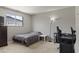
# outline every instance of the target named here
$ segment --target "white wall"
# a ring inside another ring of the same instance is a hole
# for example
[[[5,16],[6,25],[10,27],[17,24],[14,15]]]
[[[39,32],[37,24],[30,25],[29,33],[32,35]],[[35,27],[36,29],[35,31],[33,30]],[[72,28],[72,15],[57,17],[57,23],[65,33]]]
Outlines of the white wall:
[[[8,29],[7,37],[8,35],[8,42],[12,41],[12,37],[16,34],[20,33],[24,33],[32,31],[32,25],[31,20],[31,16],[27,14],[22,14],[24,13],[14,11],[9,9],[1,8],[0,9],[0,16],[5,16],[5,14],[10,13],[15,15],[19,15],[23,16],[24,20],[23,21],[23,26],[22,27],[20,26],[10,26],[6,29]]]
[[[51,15],[55,17],[57,17],[57,19],[52,25],[52,35],[53,37],[53,33],[56,32],[56,26],[59,26],[63,32],[70,33],[71,32],[70,27],[72,26],[75,30],[75,7],[69,7],[64,9],[52,11],[51,12],[45,13],[34,15],[32,16],[33,28],[34,31],[39,31],[45,34],[49,35],[49,33],[50,29],[49,31],[50,25],[50,17]]]
[[[59,26],[62,30],[64,32],[70,32],[70,27],[72,26],[75,30],[75,7],[69,7],[71,8],[67,8],[59,10],[53,11],[46,13],[39,14],[35,15],[32,16],[32,19],[30,15],[26,14],[25,14],[11,10],[2,8],[0,8],[0,16],[5,16],[6,13],[10,13],[18,15],[22,15],[24,18],[24,22],[23,20],[24,24],[23,27],[16,27],[14,26],[10,27],[12,26],[8,27],[8,36],[7,34],[8,38],[8,42],[13,40],[12,39],[12,38],[15,34],[20,33],[24,33],[32,31],[33,28],[33,31],[39,31],[45,34],[46,34],[50,35],[49,34],[50,29],[49,31],[50,21],[50,17],[51,15],[55,17],[59,17],[58,18],[55,22],[55,23],[52,24],[52,33],[56,32],[56,26]],[[76,7],[76,28],[77,34],[76,32],[77,36],[77,40],[75,45],[76,51],[77,52],[79,52],[79,38],[78,40],[79,36],[79,7]]]
[[[75,46],[76,52],[78,52],[79,54],[79,7],[76,7],[76,15],[75,13],[76,17],[76,42]]]

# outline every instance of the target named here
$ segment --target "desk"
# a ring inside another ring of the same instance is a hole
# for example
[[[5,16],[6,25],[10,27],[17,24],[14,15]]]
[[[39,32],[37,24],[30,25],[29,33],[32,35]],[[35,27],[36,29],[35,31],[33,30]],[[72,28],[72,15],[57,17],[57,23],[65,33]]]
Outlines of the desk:
[[[75,40],[76,42],[76,37],[74,36],[61,36],[60,40],[61,38],[60,47],[60,53],[74,53],[75,52],[74,48]]]
[[[58,33],[54,33],[54,38],[56,43],[60,43],[62,41],[69,41],[73,42],[71,41],[75,42],[76,40],[76,35],[68,34],[69,33],[64,33],[60,36],[59,37]]]
[[[70,43],[75,43],[76,37],[74,36],[75,37],[71,36],[61,36],[60,40],[61,38],[61,42]]]

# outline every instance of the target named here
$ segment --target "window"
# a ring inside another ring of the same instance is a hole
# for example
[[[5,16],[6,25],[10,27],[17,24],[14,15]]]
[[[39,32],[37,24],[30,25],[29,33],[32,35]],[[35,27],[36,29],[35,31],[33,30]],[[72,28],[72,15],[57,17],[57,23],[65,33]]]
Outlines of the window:
[[[5,22],[7,26],[22,26],[23,24],[23,17],[21,16],[9,14],[6,14],[6,18]]]

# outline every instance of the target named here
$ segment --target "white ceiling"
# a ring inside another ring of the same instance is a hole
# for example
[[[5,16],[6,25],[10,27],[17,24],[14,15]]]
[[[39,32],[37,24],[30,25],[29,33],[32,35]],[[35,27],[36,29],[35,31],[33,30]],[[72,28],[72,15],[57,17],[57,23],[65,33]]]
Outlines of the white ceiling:
[[[69,6],[6,6],[4,7],[8,8],[19,11],[33,15],[31,14],[35,14],[47,12],[60,9],[67,8]]]

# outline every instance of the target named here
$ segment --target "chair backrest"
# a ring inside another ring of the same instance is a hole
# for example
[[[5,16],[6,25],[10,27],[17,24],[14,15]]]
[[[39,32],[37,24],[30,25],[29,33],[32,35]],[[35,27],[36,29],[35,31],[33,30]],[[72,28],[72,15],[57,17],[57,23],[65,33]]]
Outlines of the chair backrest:
[[[71,32],[75,40],[74,43],[75,45],[76,40],[76,36],[75,32],[77,31],[73,30],[72,26],[71,28]]]
[[[60,37],[62,32],[59,28],[59,26],[57,26],[57,32]]]
[[[77,31],[73,30],[72,26],[71,28],[71,31],[72,35],[75,35],[75,32]]]

